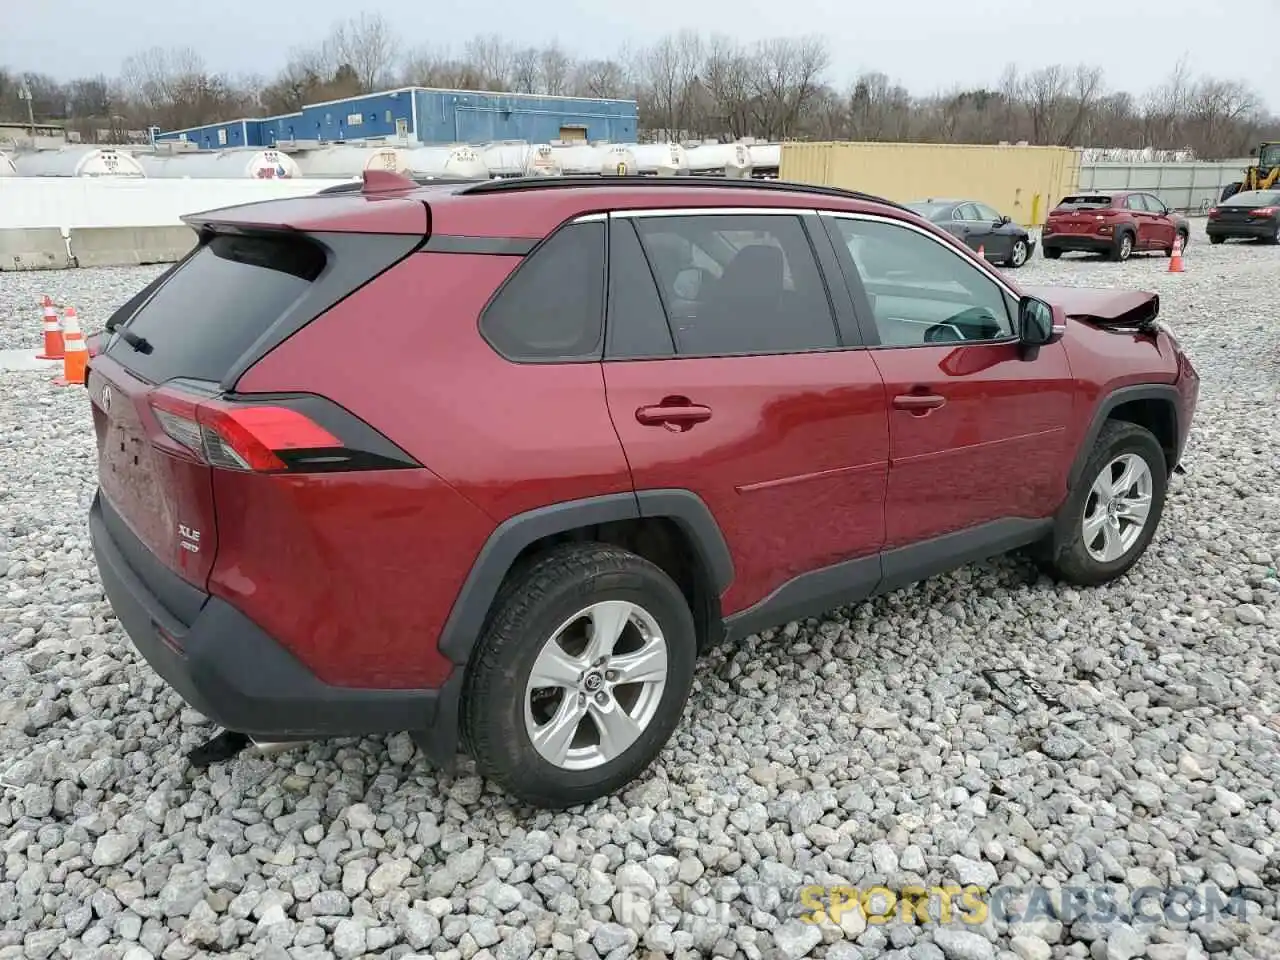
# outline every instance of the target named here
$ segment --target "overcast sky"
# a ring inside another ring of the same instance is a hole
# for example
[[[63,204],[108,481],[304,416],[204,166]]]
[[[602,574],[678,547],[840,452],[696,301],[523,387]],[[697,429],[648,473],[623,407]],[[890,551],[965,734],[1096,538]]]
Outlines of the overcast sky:
[[[994,85],[1007,61],[1029,70],[1046,63],[1087,61],[1104,68],[1109,86],[1140,93],[1162,80],[1184,54],[1194,72],[1248,81],[1280,114],[1279,0],[1257,0],[1244,4],[1198,0],[895,0],[696,0],[632,3],[586,0],[535,3],[528,0],[436,0],[377,4],[347,0],[199,0],[0,0],[0,64],[57,75],[116,74],[123,56],[149,46],[195,45],[213,71],[270,75],[284,63],[291,47],[319,42],[333,21],[376,10],[401,30],[403,46],[460,44],[474,34],[496,30],[523,44],[537,45],[556,40],[575,55],[608,55],[625,40],[641,45],[677,28],[726,32],[744,41],[817,32],[829,39],[833,56],[832,79],[842,84],[863,68],[884,71],[920,95],[953,86]]]

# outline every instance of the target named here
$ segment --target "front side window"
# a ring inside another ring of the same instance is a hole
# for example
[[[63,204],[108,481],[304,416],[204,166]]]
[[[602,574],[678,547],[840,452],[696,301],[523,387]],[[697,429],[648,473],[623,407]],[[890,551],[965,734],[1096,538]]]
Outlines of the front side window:
[[[714,356],[815,351],[839,348],[834,318],[816,259],[800,218],[786,215],[715,214],[638,217],[633,222],[652,272],[679,356]]]
[[[974,264],[935,239],[908,227],[877,220],[833,219],[852,261],[869,303],[882,346],[915,346],[930,343],[995,341],[1014,336],[1009,298],[994,280]]]

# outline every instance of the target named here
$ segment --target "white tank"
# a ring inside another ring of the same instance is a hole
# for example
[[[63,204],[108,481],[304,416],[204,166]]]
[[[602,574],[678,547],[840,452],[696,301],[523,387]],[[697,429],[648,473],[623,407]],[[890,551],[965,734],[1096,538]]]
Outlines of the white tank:
[[[600,159],[598,171],[601,175],[612,176],[632,176],[639,173],[639,165],[634,152],[626,145],[613,145],[598,147]]]
[[[600,149],[589,144],[577,143],[566,144],[554,143],[549,145],[556,162],[564,175],[595,175],[601,172],[602,157]]]
[[[264,180],[300,178],[302,174],[297,163],[287,154],[277,150],[241,150],[237,149],[168,154],[148,153],[133,154],[149,178],[253,179]]]
[[[530,147],[525,159],[524,176],[560,176],[563,172],[555,153],[550,144],[535,144]]]
[[[475,179],[489,179],[490,172],[480,151],[470,146],[457,145],[453,146],[430,146],[406,150],[405,161],[409,174],[424,177],[438,177],[445,176]]]
[[[131,154],[110,148],[101,148],[90,146],[69,146],[64,148],[17,153],[12,160],[19,176],[30,177],[142,178],[146,176],[144,169]]]
[[[291,154],[303,177],[320,177],[336,179],[361,176],[365,170],[388,170],[400,173],[408,172],[405,160],[406,150],[392,147],[366,147],[351,145],[337,145]]]
[[[0,153],[0,177],[13,177],[18,175],[15,167],[12,161],[7,154]]]
[[[766,169],[773,171],[780,169],[781,155],[781,144],[760,143],[748,145],[748,153],[753,171],[760,172]]]
[[[562,171],[554,150],[550,144],[530,144],[525,141],[510,140],[490,143],[481,147],[481,156],[491,176],[500,177],[548,176],[559,176]]]
[[[729,177],[749,177],[752,165],[748,147],[743,143],[723,144],[699,144],[688,149],[688,159],[691,171],[699,173],[721,173]]]
[[[684,175],[690,173],[688,154],[683,146],[673,143],[659,143],[655,144],[630,145],[630,149],[636,158],[639,172],[643,174],[655,174],[663,176]]]

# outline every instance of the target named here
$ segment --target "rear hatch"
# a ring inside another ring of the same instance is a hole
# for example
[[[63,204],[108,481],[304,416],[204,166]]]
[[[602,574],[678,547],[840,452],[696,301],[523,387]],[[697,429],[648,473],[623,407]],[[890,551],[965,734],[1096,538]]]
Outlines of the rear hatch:
[[[1082,233],[1093,232],[1112,207],[1112,197],[1104,194],[1085,194],[1065,197],[1049,215],[1049,221],[1056,232],[1067,233]]]
[[[204,590],[218,550],[213,471],[283,472],[339,469],[362,457],[394,461],[398,453],[369,435],[361,423],[318,397],[238,397],[234,384],[249,366],[298,329],[418,247],[426,236],[426,206],[406,199],[418,213],[391,223],[392,233],[370,233],[370,218],[353,209],[359,197],[328,197],[236,207],[188,222],[201,231],[201,242],[191,255],[111,317],[87,377],[99,455],[99,481],[105,521],[118,540],[127,529],[155,557],[189,583]],[[285,224],[291,202],[307,230]]]

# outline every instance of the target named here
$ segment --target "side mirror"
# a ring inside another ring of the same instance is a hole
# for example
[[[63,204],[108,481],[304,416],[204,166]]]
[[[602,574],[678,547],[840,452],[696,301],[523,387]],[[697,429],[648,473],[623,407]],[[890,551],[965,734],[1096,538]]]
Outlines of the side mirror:
[[[1258,149],[1255,147],[1249,149],[1249,156],[1253,157],[1258,155]]]
[[[1001,215],[997,222],[999,226],[1009,225],[1012,221],[1010,217],[1006,215]]]
[[[1018,317],[1018,335],[1020,343],[1027,347],[1038,347],[1047,345],[1055,341],[1061,335],[1061,330],[1055,327],[1053,307],[1046,302],[1032,296],[1023,296],[1019,302]]]

